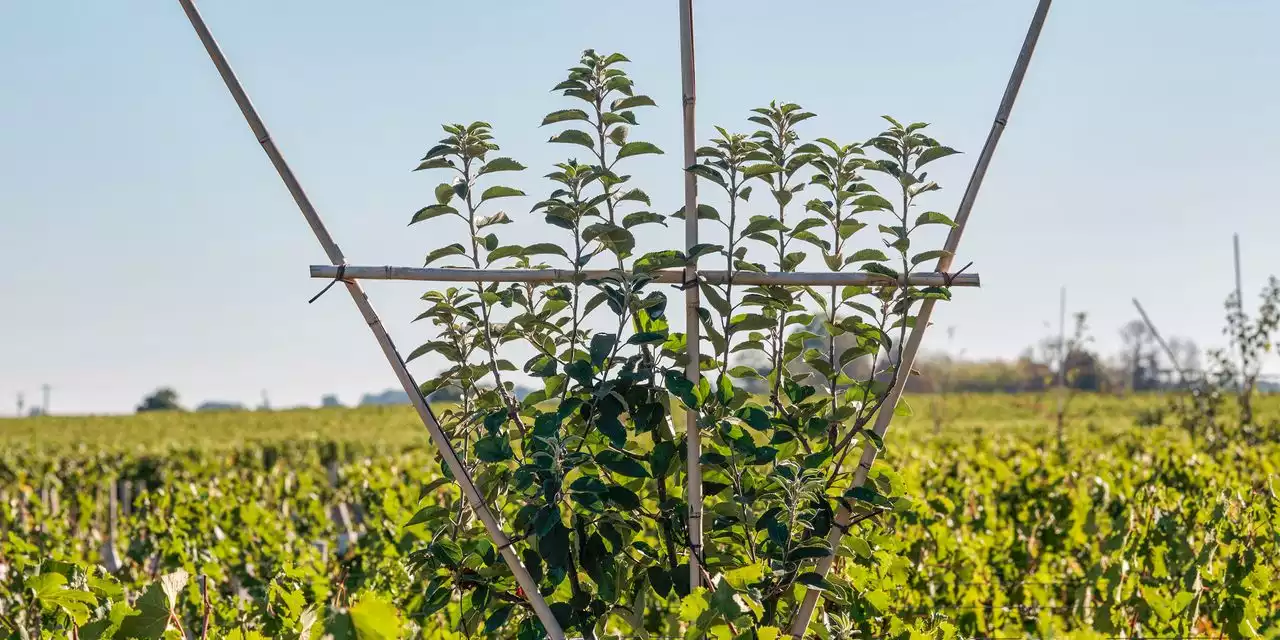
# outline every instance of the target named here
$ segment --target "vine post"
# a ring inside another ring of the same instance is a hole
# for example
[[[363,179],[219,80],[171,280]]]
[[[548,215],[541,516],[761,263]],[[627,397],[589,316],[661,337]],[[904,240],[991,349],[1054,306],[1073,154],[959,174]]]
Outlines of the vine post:
[[[469,473],[456,453],[381,321],[358,281],[344,278],[339,274],[334,281],[342,280],[353,301],[378,342],[384,354],[427,429],[445,464],[460,486],[470,506],[474,510],[525,594],[548,635],[552,640],[564,640],[564,633],[529,572],[515,552],[509,539],[484,501]],[[341,268],[346,264],[345,256],[335,242],[283,156],[272,140],[269,133],[194,4],[193,0],[179,0],[180,4],[253,133],[289,191],[332,264]]]
[[[693,251],[699,240],[697,193],[697,177],[693,172],[684,171],[684,202],[686,251],[690,258],[685,268],[683,288],[685,295],[687,350],[686,378],[696,387],[700,377],[700,288],[698,284],[697,256]],[[697,411],[685,411],[686,418],[688,530],[690,545],[689,578],[691,591],[700,585],[703,501],[702,496],[701,443]],[[679,0],[683,127],[683,167],[688,168],[697,164],[695,123],[696,97],[692,0]]]
[[[997,146],[1012,110],[1051,5],[1052,0],[1039,0],[992,125],[976,163],[954,219],[955,225],[948,234],[942,255],[938,259],[935,271],[946,271],[951,268],[955,252]],[[898,375],[875,419],[874,432],[882,442],[894,415],[894,409],[901,398],[926,328],[929,324],[935,299],[924,299],[897,365]],[[789,634],[796,638],[804,638],[821,592],[810,587],[793,619]],[[856,488],[865,484],[878,452],[874,441],[868,441],[864,446],[852,486]],[[850,527],[853,513],[842,505],[836,516],[836,522],[828,536],[831,549],[838,549],[845,532]],[[823,578],[830,572],[836,553],[819,560],[815,571]]]

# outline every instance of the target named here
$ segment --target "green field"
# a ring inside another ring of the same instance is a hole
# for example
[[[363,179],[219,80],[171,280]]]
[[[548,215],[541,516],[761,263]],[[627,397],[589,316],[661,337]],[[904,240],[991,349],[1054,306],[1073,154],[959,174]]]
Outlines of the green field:
[[[438,593],[412,567],[434,533],[407,523],[423,507],[457,508],[457,490],[437,481],[438,465],[415,413],[407,407],[226,413],[156,413],[124,417],[46,418],[0,421],[0,525],[3,535],[0,623],[14,639],[36,610],[47,628],[106,618],[115,602],[180,569],[192,577],[173,588],[171,607],[162,588],[145,593],[114,637],[158,637],[176,621],[193,638],[209,619],[210,637],[319,638],[322,626],[337,639],[354,627],[358,637],[453,638],[474,594]],[[1079,396],[1071,402],[1065,450],[1058,448],[1051,417],[1053,398],[1025,396],[912,397],[913,414],[896,421],[881,461],[900,474],[908,507],[859,524],[839,553],[838,574],[855,595],[862,637],[942,638],[957,637],[1280,637],[1280,446],[1273,444],[1206,451],[1180,429],[1135,426],[1140,412],[1164,404],[1162,398]],[[456,540],[478,566],[493,549]],[[110,491],[128,484],[129,502],[119,504],[112,524]],[[680,635],[679,596],[672,593],[670,634]],[[1261,404],[1266,420],[1280,415],[1280,402],[1268,397]],[[619,613],[600,629],[622,635],[626,628]],[[91,622],[72,638],[109,637]],[[94,565],[110,564],[110,548],[118,555],[114,576]],[[144,628],[145,615],[162,615],[165,620]],[[37,578],[60,571],[70,582]],[[714,513],[723,502],[712,496],[707,509]]]

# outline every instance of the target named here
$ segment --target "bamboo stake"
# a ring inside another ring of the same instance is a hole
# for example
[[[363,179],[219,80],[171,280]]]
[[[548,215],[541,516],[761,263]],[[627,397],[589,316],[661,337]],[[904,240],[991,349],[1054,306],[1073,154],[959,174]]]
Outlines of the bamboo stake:
[[[699,279],[710,284],[723,284],[732,276],[734,284],[759,285],[808,286],[896,286],[939,287],[947,286],[978,287],[982,284],[978,273],[917,272],[898,278],[863,272],[765,272],[710,270],[698,272]],[[567,282],[633,275],[615,270],[583,270],[576,273],[569,269],[485,269],[455,268],[423,268],[392,266],[342,266],[342,280],[396,280],[450,282],[491,282],[544,283]],[[683,283],[687,273],[684,269],[663,269],[649,272],[655,283]],[[337,279],[340,267],[332,265],[311,265],[311,278]]]
[[[693,11],[692,0],[679,0],[682,93],[683,105],[684,197],[686,250],[691,254],[694,246],[698,243],[697,190],[696,176],[686,169],[696,164],[696,133],[695,129],[696,99]],[[686,410],[687,476],[688,529],[690,544],[690,591],[701,585],[702,525],[703,510],[700,435],[697,412]],[[685,286],[687,354],[686,376],[696,387],[700,377],[700,327],[699,323],[700,291],[697,284],[698,274],[696,256],[686,267],[683,273]]]
[[[550,638],[554,640],[564,640],[565,635],[534,581],[513,549],[510,541],[487,506],[423,396],[360,285],[354,280],[344,282],[350,296],[373,333],[385,356],[421,418],[442,457],[461,487],[471,507],[476,513],[522,589]],[[345,264],[345,257],[325,227],[320,217],[280,152],[273,143],[265,126],[194,5],[193,0],[178,0],[258,141],[279,174],[333,265]]]
[[[1011,112],[1049,10],[1052,0],[1039,0],[998,110],[961,201],[955,220],[956,226],[951,229],[944,246],[946,253],[938,260],[936,271],[945,271],[950,268],[954,255],[988,168]],[[882,438],[887,431],[905,387],[925,330],[929,324],[935,301],[927,298],[922,303],[914,326],[903,349],[898,365],[895,383],[876,417],[874,432]],[[842,505],[836,516],[836,521],[827,539],[834,553],[818,561],[816,572],[824,578],[829,572],[845,531],[850,525],[852,513]],[[820,592],[809,588],[788,632],[795,638],[803,638],[815,609]],[[859,487],[864,485],[877,455],[877,450],[872,442],[867,441],[852,486]]]

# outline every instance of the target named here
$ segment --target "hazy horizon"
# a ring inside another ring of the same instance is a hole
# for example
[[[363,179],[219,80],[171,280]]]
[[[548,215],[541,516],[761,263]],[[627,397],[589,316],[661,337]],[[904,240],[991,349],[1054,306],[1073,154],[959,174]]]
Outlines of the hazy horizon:
[[[7,90],[0,114],[0,245],[10,267],[0,277],[0,415],[9,415],[18,392],[39,404],[42,384],[52,385],[52,413],[124,413],[157,387],[173,386],[188,407],[210,399],[256,406],[263,388],[279,406],[314,404],[331,392],[347,403],[397,384],[358,313],[340,291],[306,304],[323,284],[306,273],[325,258],[230,98],[176,2],[91,4],[53,0],[0,7],[0,58],[19,62],[0,68]],[[983,275],[983,286],[940,306],[924,345],[977,359],[1010,358],[1057,330],[1059,287],[1067,287],[1069,311],[1087,311],[1099,353],[1113,354],[1136,295],[1164,334],[1192,339],[1204,349],[1222,345],[1223,301],[1234,286],[1231,235],[1240,232],[1247,309],[1276,267],[1266,240],[1280,236],[1272,191],[1280,132],[1269,116],[1278,89],[1265,79],[1280,60],[1280,45],[1267,30],[1280,19],[1280,4],[1248,0],[1227,5],[1186,0],[1117,4],[1095,0],[1055,5],[956,260]],[[681,206],[679,76],[675,3],[601,5],[583,13],[578,5],[477,2],[447,11],[401,1],[370,5],[232,0],[201,5],[202,12],[297,175],[352,263],[414,265],[458,230],[404,226],[439,179],[410,172],[446,122],[490,121],[504,152],[530,167],[510,182],[530,195],[510,207],[523,243],[552,239],[525,210],[548,189],[540,175],[571,152],[547,143],[541,115],[569,105],[550,89],[586,47],[626,53],[637,87],[660,105],[642,112],[634,134],[667,150],[665,155],[636,158],[634,173],[664,215]],[[953,212],[988,128],[1035,4],[1032,0],[934,4],[793,2],[785,7],[754,1],[697,4],[699,140],[710,138],[715,124],[748,131],[747,110],[775,98],[798,102],[817,114],[801,134],[859,141],[879,131],[881,114],[930,122],[932,135],[963,152],[930,172],[945,187],[929,207]],[[425,283],[370,282],[368,292],[403,354],[427,339],[431,328],[412,324]],[[788,46],[758,47],[741,39],[779,27]],[[442,366],[430,356],[412,367],[421,380]],[[641,246],[673,242],[647,231]]]

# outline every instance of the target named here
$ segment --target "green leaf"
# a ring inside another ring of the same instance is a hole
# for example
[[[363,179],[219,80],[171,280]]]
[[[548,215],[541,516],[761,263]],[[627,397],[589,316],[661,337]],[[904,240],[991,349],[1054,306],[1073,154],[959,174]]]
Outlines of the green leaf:
[[[448,205],[454,195],[454,191],[452,185],[447,183],[441,183],[435,188],[434,192],[439,205]]]
[[[447,516],[448,512],[444,508],[437,505],[429,505],[417,511],[413,517],[403,525],[408,527],[426,523],[440,516]]]
[[[503,629],[515,607],[511,603],[497,607],[488,617],[485,622],[485,633],[493,633]]]
[[[805,572],[796,577],[796,582],[814,590],[821,591],[832,591],[833,587],[828,581],[816,572]]]
[[[899,275],[896,271],[876,262],[868,262],[861,267],[861,270],[865,272],[888,277],[897,280]]]
[[[652,471],[652,477],[659,478],[665,478],[672,470],[672,464],[676,452],[674,443],[667,441],[661,441],[654,445],[653,449],[650,453],[649,459],[650,467]]]
[[[710,605],[706,597],[707,589],[704,587],[699,587],[691,593],[681,599],[680,608],[680,619],[686,622],[692,623],[698,621],[702,614],[710,609]]]
[[[617,154],[616,158],[620,159],[632,156],[646,154],[661,154],[664,152],[654,144],[646,142],[630,142],[621,147]]]
[[[145,640],[161,640],[169,625],[170,611],[164,589],[158,581],[150,585],[141,597],[136,600],[133,607],[137,612],[123,619],[117,637]]]
[[[591,476],[581,476],[574,481],[569,487],[573,492],[586,493],[604,494],[608,492],[609,488],[603,481],[598,478]]]
[[[488,254],[488,262],[492,263],[500,259],[511,257],[523,256],[524,248],[517,245],[500,246]]]
[[[455,243],[436,250],[430,253],[425,259],[424,266],[428,265],[442,258],[455,255],[465,255],[466,251],[465,247],[459,243]]]
[[[409,223],[410,225],[437,217],[442,215],[453,214],[458,214],[457,210],[451,207],[437,204],[425,207],[416,212]]]
[[[370,592],[362,595],[359,601],[351,607],[349,612],[356,634],[357,640],[399,640],[402,636],[402,625],[399,612],[379,595]]]
[[[748,179],[781,172],[785,169],[779,165],[770,163],[761,163],[746,167],[743,171],[744,177]]]
[[[446,538],[441,538],[432,542],[428,547],[429,553],[442,564],[451,567],[455,567],[462,563],[463,553],[460,546],[455,542]]]
[[[634,263],[634,269],[637,271],[651,271],[660,269],[684,266],[687,261],[683,253],[675,250],[666,250],[647,253],[637,259]]]
[[[582,131],[570,129],[562,132],[550,138],[547,142],[554,143],[577,144],[591,149],[595,149],[595,142],[590,135]]]
[[[740,236],[745,236],[764,231],[787,231],[786,225],[777,219],[766,216],[753,216],[749,224],[740,232]]]
[[[666,226],[665,218],[659,214],[653,212],[643,211],[627,214],[623,219],[623,227],[629,229],[642,224],[654,223],[658,223]]]
[[[764,409],[753,406],[745,406],[738,410],[737,416],[754,429],[761,431],[767,431],[772,427],[769,415]]]
[[[423,161],[438,157],[444,156],[450,154],[456,154],[459,150],[451,144],[445,143],[440,143],[431,148],[424,156],[422,159]]]
[[[886,592],[879,590],[874,590],[862,595],[876,610],[882,613],[887,613],[889,609],[890,597]]]
[[[893,211],[893,206],[889,201],[880,195],[873,194],[870,194],[859,197],[853,201],[855,205],[875,210]]]
[[[882,436],[878,434],[873,430],[865,428],[861,430],[860,434],[869,440],[874,445],[876,449],[881,451],[884,449],[885,443]]]
[[[488,162],[476,173],[477,177],[489,173],[504,171],[520,171],[525,169],[525,166],[509,157],[499,157]]]
[[[700,203],[697,207],[697,218],[700,220],[721,220],[717,210],[712,206]],[[672,218],[681,219],[685,219],[684,207],[681,208],[671,215]]]
[[[740,590],[745,590],[751,585],[763,580],[765,574],[768,569],[767,565],[762,561],[724,572],[722,577],[735,589]]]
[[[942,224],[951,227],[955,227],[956,223],[947,216],[938,212],[924,212],[915,220],[915,225],[918,226],[929,224]]]
[[[787,562],[798,562],[826,557],[832,555],[831,550],[823,544],[799,547],[792,551],[787,557]]]
[[[611,105],[611,111],[618,111],[643,106],[656,106],[656,103],[649,97],[645,95],[634,95],[615,100]]]
[[[502,436],[490,435],[477,440],[474,447],[475,454],[481,461],[488,462],[498,462],[514,458],[514,453],[507,439]]]
[[[637,478],[647,478],[651,476],[641,463],[622,453],[612,450],[603,450],[595,456],[596,462],[603,467],[620,475]]]
[[[883,252],[876,249],[863,249],[858,251],[845,262],[875,261],[887,261],[890,259]]]
[[[900,417],[909,417],[913,415],[913,413],[910,406],[905,398],[900,398],[894,409],[894,415]],[[880,442],[880,447],[883,448],[883,439]]]
[[[951,148],[943,146],[936,146],[928,149],[921,153],[918,158],[916,164],[917,168],[921,167],[928,163],[938,159],[959,153],[959,152]]]
[[[437,157],[422,162],[412,171],[417,171],[444,168],[453,168],[454,166],[450,159],[442,157]]]
[[[856,554],[865,559],[869,559],[873,556],[873,551],[869,543],[863,538],[855,536],[851,536],[849,539],[849,544]]]
[[[559,122],[572,121],[589,121],[589,116],[585,111],[578,109],[565,109],[552,112],[545,116],[542,122],[542,126]]]
[[[592,364],[597,367],[601,366],[610,354],[612,350],[617,343],[617,336],[610,333],[597,333],[591,337],[590,346],[590,356]]]
[[[568,258],[567,254],[564,248],[559,245],[552,243],[537,243],[523,248],[522,255],[526,256],[541,255],[557,255],[563,257]]]
[[[481,203],[492,199],[515,196],[522,196],[526,194],[522,191],[511,187],[501,186],[492,186],[484,191],[481,198]]]
[[[598,223],[588,226],[582,233],[582,237],[585,242],[597,241],[603,246],[620,256],[628,256],[635,246],[635,237],[625,228],[608,223]]]

